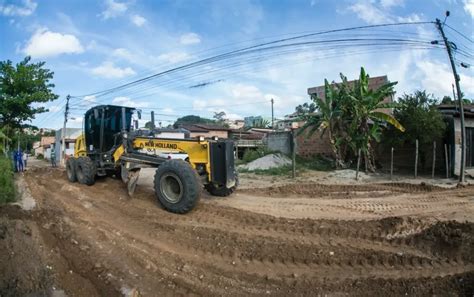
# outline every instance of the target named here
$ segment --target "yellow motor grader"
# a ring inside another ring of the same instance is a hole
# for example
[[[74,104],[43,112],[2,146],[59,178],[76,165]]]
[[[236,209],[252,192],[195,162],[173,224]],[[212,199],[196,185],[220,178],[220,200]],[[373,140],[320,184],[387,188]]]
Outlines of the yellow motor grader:
[[[140,118],[140,112],[134,108],[110,105],[101,105],[92,108],[85,113],[84,120],[84,133],[76,140],[74,155],[66,161],[66,167],[67,177],[70,182],[77,182],[88,185],[94,185],[97,176],[114,176],[119,177],[126,183],[129,195],[133,195],[138,179],[141,167],[155,167],[154,188],[157,199],[166,210],[176,213],[187,213],[195,207],[204,187],[211,195],[220,196],[228,196],[236,189],[238,182],[234,164],[234,155],[233,140],[207,139],[200,137],[193,139],[173,139],[157,138],[148,130],[141,130],[132,124],[132,117],[135,112]],[[167,158],[162,156],[161,152],[188,154],[186,160]]]

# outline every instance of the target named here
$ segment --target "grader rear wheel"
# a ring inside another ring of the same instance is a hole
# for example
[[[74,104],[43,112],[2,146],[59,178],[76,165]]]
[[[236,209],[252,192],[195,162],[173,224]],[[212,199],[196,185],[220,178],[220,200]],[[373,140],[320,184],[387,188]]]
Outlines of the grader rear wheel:
[[[92,160],[88,157],[79,157],[76,162],[76,171],[77,179],[81,184],[92,185],[95,183],[96,167]]]
[[[74,158],[68,158],[66,162],[66,169],[67,177],[70,182],[75,182],[77,181],[76,168],[76,159]]]
[[[155,193],[161,205],[167,210],[174,213],[184,214],[192,210],[196,205],[200,197],[202,187],[196,172],[188,163],[182,160],[175,159],[169,160],[160,165],[156,171],[154,179],[154,185]]]

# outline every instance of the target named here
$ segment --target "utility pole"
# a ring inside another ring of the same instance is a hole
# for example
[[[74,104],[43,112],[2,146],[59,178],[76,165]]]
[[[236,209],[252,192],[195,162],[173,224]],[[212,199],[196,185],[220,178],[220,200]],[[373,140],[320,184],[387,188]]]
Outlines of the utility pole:
[[[154,111],[151,111],[151,130],[155,129],[155,120]]]
[[[66,129],[66,125],[68,118],[69,109],[69,105],[70,95],[67,95],[66,100],[67,98],[66,103],[64,115],[64,120],[63,127],[61,135],[61,147],[60,160],[60,164],[64,166],[65,164],[65,158],[66,146],[65,141]]]
[[[457,72],[452,53],[451,43],[450,43],[445,35],[443,28],[443,25],[439,19],[436,19],[436,25],[443,39],[447,51],[454,77],[456,87],[458,103],[459,103],[460,114],[461,128],[461,160],[459,180],[460,182],[464,182],[465,178],[465,168],[466,146],[466,141],[465,143],[466,135],[464,117],[464,112],[462,99],[460,86],[459,82],[460,78]],[[446,12],[446,17],[449,17],[449,12]]]
[[[272,129],[274,129],[274,100],[272,97],[271,102],[271,106],[272,122]]]

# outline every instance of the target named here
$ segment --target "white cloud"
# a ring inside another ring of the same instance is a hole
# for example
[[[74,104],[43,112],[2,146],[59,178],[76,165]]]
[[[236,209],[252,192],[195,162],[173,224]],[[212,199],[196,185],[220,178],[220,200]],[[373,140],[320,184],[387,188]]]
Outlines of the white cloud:
[[[130,16],[130,18],[131,22],[135,25],[139,27],[143,26],[147,21],[146,18],[143,17],[137,14]]]
[[[403,6],[404,4],[404,0],[381,0],[380,3],[383,8],[389,8],[399,6]]]
[[[127,7],[126,3],[117,2],[113,0],[107,0],[105,1],[106,9],[100,14],[104,20],[111,19],[109,18],[114,18],[123,14],[127,11],[128,7]]]
[[[184,52],[172,52],[168,53],[162,54],[158,56],[158,61],[161,62],[176,63],[184,61],[190,59],[191,57],[190,55]]]
[[[464,6],[464,10],[472,16],[470,17],[474,17],[474,0],[463,0]]]
[[[363,20],[369,24],[376,24],[391,21],[387,14],[381,9],[377,7],[373,1],[359,1],[348,7],[348,9],[356,14],[358,18]]]
[[[54,56],[62,54],[67,54],[80,53],[84,52],[84,48],[82,46],[80,42],[74,35],[68,34],[63,34],[55,32],[48,31],[47,29],[38,29],[30,39],[27,44],[23,51],[26,54],[35,57],[45,57]]]
[[[452,92],[452,85],[454,82],[454,78],[451,70],[448,64],[438,62],[429,60],[422,60],[416,63],[416,65],[421,74],[421,84],[424,89],[438,97],[441,98],[445,95],[450,95]],[[474,91],[474,77],[463,74],[460,74],[460,80],[461,86],[465,89],[462,91],[466,94],[472,94]]]
[[[171,108],[164,108],[162,111],[163,113],[168,114],[173,114],[174,112],[175,111]]]
[[[148,102],[139,102],[135,101],[128,97],[122,96],[118,97],[116,97],[112,100],[112,104],[120,105],[122,106],[135,107],[139,108],[140,107],[146,107],[148,106]]]
[[[32,14],[33,14],[37,7],[37,3],[31,0],[23,0],[23,6],[16,5],[12,4],[4,5],[0,5],[0,14],[7,16],[28,16]]]
[[[134,75],[136,74],[134,70],[130,67],[122,68],[115,66],[113,62],[109,61],[105,61],[99,66],[92,69],[92,73],[98,76],[100,76],[106,78],[122,78],[128,76]]]
[[[47,109],[50,110],[48,111],[53,113],[55,112],[59,112],[62,108],[62,107],[58,105],[55,105],[51,106],[47,107]]]
[[[112,55],[116,57],[121,58],[126,60],[131,61],[133,60],[133,56],[127,49],[123,48],[116,48],[118,49],[113,50]]]
[[[186,45],[197,44],[201,42],[200,36],[198,34],[194,33],[190,32],[192,33],[188,33],[181,35],[180,39],[180,43],[184,45]]]

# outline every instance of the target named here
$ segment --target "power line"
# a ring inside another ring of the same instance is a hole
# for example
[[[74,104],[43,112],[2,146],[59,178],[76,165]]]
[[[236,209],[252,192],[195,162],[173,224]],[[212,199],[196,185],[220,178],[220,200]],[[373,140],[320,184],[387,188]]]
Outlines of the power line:
[[[156,77],[171,73],[179,70],[197,66],[203,63],[211,62],[217,59],[223,58],[227,56],[257,48],[269,45],[307,37],[337,32],[341,32],[362,29],[384,27],[407,25],[412,25],[429,24],[434,22],[404,22],[402,23],[383,24],[375,25],[371,25],[354,27],[339,29],[325,31],[307,34],[276,40],[255,45],[232,51],[196,61],[151,75],[113,88],[108,89],[92,93],[79,96],[80,97],[90,96],[108,93],[122,89],[138,83],[140,83]]]
[[[455,32],[468,41],[472,43],[474,43],[474,42],[471,38],[467,37],[467,36],[456,29],[447,24],[444,24],[444,26],[448,27],[450,29]]]

